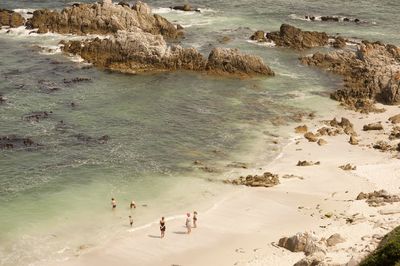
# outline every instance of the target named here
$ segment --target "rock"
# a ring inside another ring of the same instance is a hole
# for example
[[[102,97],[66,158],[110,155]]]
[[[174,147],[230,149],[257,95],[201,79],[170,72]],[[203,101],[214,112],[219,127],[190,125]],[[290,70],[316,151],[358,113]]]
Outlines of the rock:
[[[391,123],[396,124],[400,123],[400,114],[396,114],[398,115],[393,116],[388,119]]]
[[[322,243],[320,243],[316,237],[308,233],[299,233],[291,237],[284,237],[279,240],[278,245],[279,246],[287,249],[291,251],[292,252],[304,252],[307,256],[313,254],[321,252],[325,254],[326,252],[325,248],[323,247]]]
[[[336,118],[332,119],[329,123],[332,127],[340,128],[343,129],[344,133],[345,133],[348,135],[353,135],[357,134],[355,133],[353,124],[350,121],[350,120],[344,117],[342,117],[340,122],[337,121]]]
[[[319,135],[324,136],[335,136],[341,133],[344,133],[341,130],[337,129],[330,128],[326,127],[323,127],[317,130],[317,131]]]
[[[393,127],[389,136],[389,140],[400,139],[400,126],[397,126]]]
[[[104,135],[98,138],[96,138],[83,134],[75,134],[77,135],[73,135],[76,139],[82,143],[87,144],[103,144],[107,143],[110,139],[111,138],[107,135]]]
[[[346,47],[346,42],[344,38],[339,36],[340,37],[336,37],[333,43],[333,47],[339,49],[344,49],[342,48]]]
[[[305,125],[300,125],[302,126],[297,126],[295,129],[295,133],[299,133],[303,134],[307,132],[308,130],[307,126]]]
[[[346,242],[345,241],[345,240],[341,235],[336,233],[336,234],[331,235],[326,241],[327,241],[327,245],[330,246],[334,246],[340,243]]]
[[[76,34],[80,35],[95,34],[106,34],[115,33],[120,30],[130,31],[139,28],[146,32],[153,34],[160,34],[167,38],[175,39],[181,36],[182,32],[178,31],[173,24],[169,22],[164,18],[156,14],[151,14],[151,10],[145,3],[139,2],[131,10],[128,6],[115,5],[107,3],[80,4],[79,6],[66,7],[61,11],[52,11],[47,9],[37,10],[33,12],[33,16],[28,20],[27,25],[29,29],[38,28],[38,33],[54,32],[64,34]]]
[[[240,162],[231,162],[233,163],[229,163],[227,166],[227,167],[234,168],[238,168],[247,169],[249,167],[248,164]]]
[[[338,167],[341,168],[343,170],[347,171],[352,170],[356,170],[357,168],[356,166],[352,166],[352,165],[348,163],[349,164],[342,165]]]
[[[91,78],[81,77],[75,77],[77,78],[67,79],[63,79],[63,82],[67,84],[73,83],[77,83],[82,82],[91,81]]]
[[[218,38],[218,42],[222,44],[225,44],[231,41],[231,38],[228,36],[224,36],[220,38]]]
[[[23,119],[27,121],[34,122],[39,122],[40,120],[48,118],[51,113],[52,115],[52,111],[47,112],[45,111],[42,111],[38,112],[32,112],[23,116]]]
[[[200,9],[191,7],[192,6],[188,4],[184,4],[184,5],[175,6],[171,7],[170,8],[174,10],[178,10],[188,12],[201,12],[201,10]]]
[[[308,132],[304,134],[304,137],[310,142],[316,142],[318,141],[318,137],[313,133],[312,132]]]
[[[320,165],[320,162],[319,161],[315,162],[309,161],[298,161],[297,165],[295,166],[309,166],[316,165]]]
[[[280,183],[278,175],[273,174],[269,172],[265,172],[262,176],[256,175],[249,175],[245,177],[242,176],[237,179],[231,180],[226,180],[223,182],[237,185],[242,185],[254,187],[271,187],[279,184]]]
[[[392,150],[392,146],[385,141],[379,140],[381,141],[377,141],[373,146],[374,149],[377,149],[382,151],[383,152],[390,150]]]
[[[353,145],[358,145],[359,142],[358,141],[356,137],[352,135],[351,134],[349,141],[350,144]]]
[[[369,206],[374,207],[382,206],[386,203],[400,202],[400,197],[396,195],[392,195],[387,192],[388,191],[382,190],[378,190],[380,191],[376,191],[369,193],[365,193],[361,192],[357,197],[356,200],[361,200],[365,199]]]
[[[266,35],[267,40],[271,40],[278,46],[288,47],[299,50],[327,45],[329,38],[327,34],[323,32],[317,32],[303,31],[300,29],[290,25],[286,24],[282,24],[279,32],[271,32]]]
[[[274,72],[267,66],[265,65],[260,57],[253,56],[242,54],[236,49],[214,48],[209,55],[206,67],[206,71],[213,74],[222,75],[252,76],[259,75],[270,76],[274,76]]]
[[[152,14],[152,10],[151,9],[147,4],[140,1],[137,1],[132,7],[132,9],[136,10],[139,13],[143,14],[150,15]]]
[[[294,264],[293,266],[311,266],[324,265],[320,263],[322,263],[325,257],[325,254],[322,252],[317,252],[309,256],[307,256]]]
[[[326,218],[332,218],[333,214],[332,212],[329,212],[324,215]]]
[[[381,123],[380,122],[378,123],[374,123],[368,124],[363,126],[363,130],[365,131],[376,130],[383,130],[383,127]]]
[[[27,137],[28,138],[20,137],[19,137],[15,135],[11,135],[7,136],[0,136],[0,150],[5,149],[15,149],[26,148],[35,147],[40,146],[34,142],[31,138]]]
[[[137,27],[136,30],[126,31],[119,31],[114,35],[106,39],[99,38],[87,40],[61,42],[63,52],[80,56],[85,60],[100,68],[127,73],[155,72],[165,71],[186,70],[202,72],[206,72],[209,74],[242,77],[250,77],[258,75],[273,75],[273,73],[262,61],[259,57],[241,54],[238,50],[217,48],[212,50],[207,61],[195,48],[183,48],[180,46],[168,46],[164,39],[161,35],[155,35],[144,32]]]
[[[321,146],[328,144],[326,143],[328,142],[323,139],[319,139],[317,142],[318,145]]]
[[[130,8],[130,7],[129,3],[125,2],[126,1],[122,1],[117,4],[124,7],[126,7]]]
[[[0,104],[1,104],[5,103],[7,98],[0,94]]]
[[[22,16],[22,15],[14,11],[5,9],[0,9],[0,27],[4,26],[8,26],[12,28],[17,27],[23,26],[25,24],[25,20]]]
[[[389,215],[396,214],[400,213],[400,209],[381,209],[383,210],[379,210],[379,213],[382,215]]]
[[[311,56],[307,56],[300,58],[301,62],[306,65],[319,67],[343,76],[345,86],[337,90],[331,94],[331,98],[341,102],[346,106],[351,109],[363,112],[381,112],[381,109],[377,109],[374,105],[374,101],[378,101],[385,104],[400,104],[400,71],[399,67],[400,61],[400,49],[393,45],[387,45],[377,42],[374,43],[363,41],[358,47],[356,51],[350,49],[346,50],[338,50],[327,53],[318,52]]]
[[[252,40],[260,42],[265,42],[267,41],[265,32],[260,30],[256,31],[250,38],[250,40]]]

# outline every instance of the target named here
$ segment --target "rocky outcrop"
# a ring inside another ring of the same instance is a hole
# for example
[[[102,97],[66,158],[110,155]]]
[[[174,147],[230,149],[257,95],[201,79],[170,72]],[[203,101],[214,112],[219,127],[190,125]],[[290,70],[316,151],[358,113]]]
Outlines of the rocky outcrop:
[[[263,62],[261,58],[254,56],[242,54],[236,49],[214,48],[209,55],[206,67],[206,71],[214,74],[221,75],[252,76],[258,75],[273,76],[274,72],[267,66]]]
[[[223,182],[230,184],[238,185],[242,185],[254,187],[271,187],[279,184],[280,183],[278,175],[273,174],[269,172],[266,172],[262,175],[249,175],[245,177],[242,176],[237,179],[231,180],[226,180]]]
[[[98,67],[126,73],[136,73],[152,71],[163,71],[186,70],[207,72],[211,74],[238,76],[274,75],[273,73],[262,61],[259,57],[241,54],[237,49],[228,49],[216,48],[212,50],[207,60],[195,48],[183,48],[180,46],[168,46],[164,39],[161,35],[155,35],[144,32],[138,28],[129,32],[125,31],[119,31],[114,35],[105,39],[98,38],[89,40],[61,42],[63,45],[62,50],[67,53],[81,56],[82,58]]]
[[[175,26],[164,18],[156,14],[153,15],[150,8],[145,4],[140,2],[136,3],[132,9],[128,6],[124,5],[115,5],[106,1],[102,3],[84,4],[80,4],[67,7],[60,11],[44,9],[34,11],[32,18],[28,19],[27,26],[30,28],[37,28],[39,33],[55,32],[63,34],[76,34],[80,35],[95,34],[108,34],[115,33],[120,30],[130,31],[139,28],[146,32],[154,34],[160,34],[167,38],[174,39],[182,35],[182,32],[177,30]]]
[[[311,56],[302,57],[301,62],[307,65],[314,66],[339,74],[343,76],[345,84],[344,88],[340,88],[331,95],[332,98],[341,102],[352,109],[364,112],[377,111],[381,111],[374,107],[373,103],[375,100],[386,104],[400,104],[400,49],[392,45],[385,45],[378,42],[372,43],[363,41],[356,51],[350,50],[339,50],[327,53],[326,54],[318,52]]]
[[[400,201],[400,197],[396,195],[392,195],[387,192],[388,191],[382,190],[378,190],[380,191],[375,191],[370,193],[366,193],[362,192],[357,196],[356,200],[364,200],[364,198],[369,205],[369,206],[373,207],[384,206],[386,202],[387,203],[399,202]]]
[[[19,27],[24,25],[25,24],[25,20],[22,16],[22,15],[18,13],[11,10],[4,9],[0,9],[0,27],[4,26],[15,27]]]
[[[303,31],[300,29],[290,25],[286,24],[281,24],[280,31],[267,33],[266,38],[267,40],[271,40],[278,46],[288,47],[299,50],[304,49],[322,46],[328,45],[329,41],[329,38],[327,34],[323,32],[319,32]]]
[[[310,15],[306,15],[305,14],[304,19],[311,21],[315,21],[332,22],[350,22],[359,23],[363,21],[359,20],[361,19],[348,17],[336,16],[318,16]]]
[[[310,132],[308,132],[304,134],[304,137],[310,142],[317,142],[318,140],[318,135],[317,137],[314,133]]]
[[[32,112],[23,116],[23,119],[30,122],[39,122],[39,121],[47,118],[54,112],[50,111],[48,112],[46,111],[40,111],[36,112]]]

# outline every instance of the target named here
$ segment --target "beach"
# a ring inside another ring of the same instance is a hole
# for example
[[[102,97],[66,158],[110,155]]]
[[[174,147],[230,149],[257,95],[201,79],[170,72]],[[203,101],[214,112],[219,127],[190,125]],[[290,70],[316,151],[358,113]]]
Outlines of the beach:
[[[399,224],[400,152],[400,41],[396,21],[400,4],[387,1],[377,4],[371,0],[342,4],[316,0],[219,1],[197,0],[190,4],[157,0],[120,2],[83,0],[77,4],[59,0],[25,1],[4,0],[0,12],[0,214],[0,265],[221,265],[356,265],[376,248],[384,235]],[[189,235],[185,234],[185,216],[198,211],[198,227]],[[166,218],[166,238],[160,239],[159,218]],[[133,200],[137,204],[134,210],[128,206]],[[116,208],[111,208],[111,199],[115,199]]]
[[[345,117],[350,120],[359,136],[360,145],[349,145],[347,135],[324,137],[328,144],[320,146],[313,142],[309,142],[299,133],[290,145],[285,147],[279,157],[261,169],[245,171],[251,174],[268,171],[282,175],[291,174],[296,177],[281,180],[281,184],[270,188],[236,187],[211,208],[199,213],[199,226],[189,235],[185,234],[184,215],[181,214],[167,221],[166,239],[159,239],[158,222],[154,223],[145,228],[127,229],[125,236],[114,239],[98,248],[83,250],[79,256],[62,265],[263,265],[292,265],[305,256],[302,252],[292,252],[276,245],[281,237],[294,235],[299,232],[311,232],[320,238],[327,238],[336,232],[346,240],[329,249],[326,255],[334,265],[348,265],[352,258],[357,261],[377,247],[377,240],[399,224],[400,203],[388,204],[382,207],[371,207],[363,201],[355,199],[359,193],[384,189],[390,192],[397,192],[400,185],[398,155],[394,153],[385,153],[366,147],[369,143],[388,137],[382,132],[361,131],[364,124],[382,121],[386,134],[392,125],[386,122],[389,117],[398,114],[400,108],[393,106],[383,106],[388,110],[379,114],[362,114],[338,108],[335,116],[316,118],[307,124],[312,128],[322,127],[321,120]],[[320,161],[320,165],[308,166],[295,166],[299,160],[307,160]],[[353,225],[345,220],[355,214],[365,217]],[[348,163],[355,165],[357,170],[345,171],[338,167]],[[379,210],[395,210],[389,215],[380,214]]]

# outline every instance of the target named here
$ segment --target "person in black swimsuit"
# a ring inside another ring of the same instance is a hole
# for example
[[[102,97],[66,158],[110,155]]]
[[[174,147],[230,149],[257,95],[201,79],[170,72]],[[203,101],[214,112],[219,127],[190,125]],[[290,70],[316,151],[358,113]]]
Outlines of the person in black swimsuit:
[[[115,209],[117,205],[117,203],[115,199],[113,197],[111,200],[112,209]]]
[[[197,228],[197,213],[198,212],[194,211],[193,216],[193,227],[196,228]]]
[[[165,223],[164,217],[162,217],[160,221],[160,228],[161,234],[161,238],[164,238],[166,228]]]

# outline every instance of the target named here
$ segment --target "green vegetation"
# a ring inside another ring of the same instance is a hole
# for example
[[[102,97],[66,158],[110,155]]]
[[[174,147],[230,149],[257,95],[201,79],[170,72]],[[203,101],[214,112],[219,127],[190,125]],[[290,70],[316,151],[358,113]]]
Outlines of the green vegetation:
[[[400,226],[398,226],[384,237],[376,250],[362,261],[359,266],[400,266]]]

